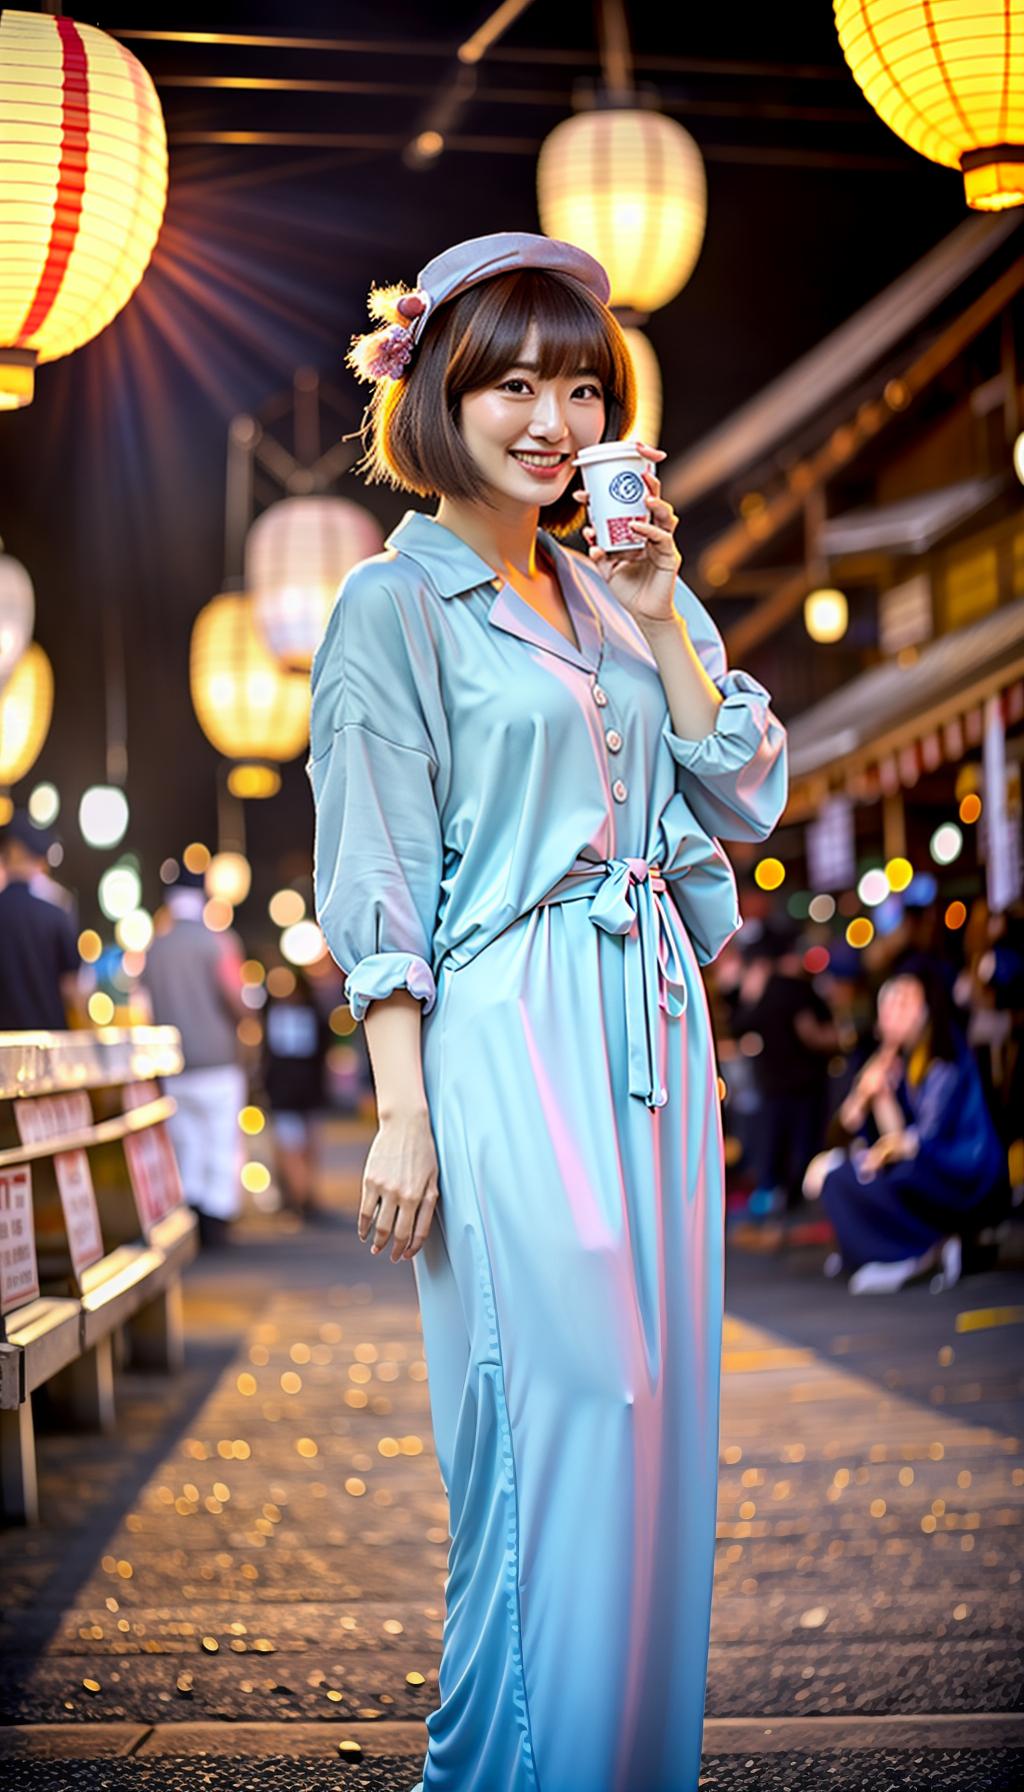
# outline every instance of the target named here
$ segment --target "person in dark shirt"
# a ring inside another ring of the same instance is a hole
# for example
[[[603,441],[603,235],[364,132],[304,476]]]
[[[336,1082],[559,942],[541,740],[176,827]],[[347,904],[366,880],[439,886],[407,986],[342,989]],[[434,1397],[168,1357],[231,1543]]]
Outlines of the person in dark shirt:
[[[838,1033],[831,1011],[813,986],[803,964],[797,933],[779,922],[767,927],[751,954],[749,981],[745,978],[733,1023],[738,1035],[756,1035],[760,1045],[751,1062],[760,1098],[754,1168],[759,1182],[750,1200],[749,1211],[754,1215],[796,1208],[801,1203],[803,1172],[823,1142],[827,1118],[829,1057],[838,1050]]]
[[[0,961],[0,1031],[62,1030],[68,1025],[67,1010],[77,1004],[80,961],[74,925],[64,909],[32,891],[31,880],[46,871],[49,837],[22,812],[16,812],[0,836]]]

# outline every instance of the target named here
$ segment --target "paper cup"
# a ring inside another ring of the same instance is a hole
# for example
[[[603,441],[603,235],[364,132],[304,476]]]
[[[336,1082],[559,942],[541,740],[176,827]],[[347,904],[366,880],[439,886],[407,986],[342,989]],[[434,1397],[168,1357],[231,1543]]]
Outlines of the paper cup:
[[[589,519],[594,531],[597,545],[607,552],[621,553],[642,552],[647,546],[646,540],[633,534],[631,523],[650,521],[646,486],[642,476],[649,463],[632,441],[601,442],[580,450],[573,464],[581,471],[589,499]]]

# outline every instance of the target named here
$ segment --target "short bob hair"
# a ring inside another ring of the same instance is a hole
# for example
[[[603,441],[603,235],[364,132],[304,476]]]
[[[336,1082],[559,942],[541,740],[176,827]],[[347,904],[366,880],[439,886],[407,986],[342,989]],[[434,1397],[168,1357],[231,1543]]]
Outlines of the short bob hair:
[[[635,381],[627,342],[613,313],[575,279],[551,270],[523,269],[491,277],[444,304],[426,326],[404,379],[378,381],[367,424],[371,443],[360,467],[369,482],[382,482],[421,495],[487,502],[486,487],[464,441],[458,422],[461,397],[495,381],[517,362],[531,323],[538,325],[540,377],[549,379],[590,369],[603,387],[606,413],[602,441],[625,438],[633,423],[636,406]],[[585,512],[568,491],[544,509],[543,524],[553,534],[566,536],[585,522]]]

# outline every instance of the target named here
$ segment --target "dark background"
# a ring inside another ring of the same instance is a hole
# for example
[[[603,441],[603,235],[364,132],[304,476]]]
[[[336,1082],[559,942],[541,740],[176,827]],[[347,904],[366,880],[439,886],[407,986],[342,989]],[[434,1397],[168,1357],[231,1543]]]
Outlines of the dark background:
[[[365,396],[341,365],[351,333],[366,328],[369,284],[406,279],[449,242],[501,228],[536,230],[535,160],[542,138],[573,109],[573,90],[599,79],[595,14],[584,0],[530,7],[476,70],[476,93],[455,110],[450,148],[421,170],[403,160],[402,146],[428,125],[459,71],[454,49],[493,9],[485,4],[301,4],[120,6],[72,16],[115,33],[140,28],[304,35],[351,41],[349,49],[180,45],[125,38],[156,79],[170,138],[170,192],[164,225],[151,266],[131,303],[101,336],[66,360],[38,368],[33,407],[0,416],[0,533],[35,581],[38,638],[53,661],[57,694],[50,738],[18,796],[48,777],[62,793],[63,878],[78,892],[83,923],[95,919],[95,883],[105,864],[130,848],[142,858],[146,906],[159,901],[158,863],[195,837],[216,846],[215,755],[195,721],[188,694],[188,637],[195,614],[223,585],[225,436],[231,416],[287,396],[296,366],[310,363],[342,392],[342,413],[325,415],[326,439],[358,429]],[[776,8],[629,8],[637,81],[656,85],[663,106],[693,134],[707,159],[708,227],[692,281],[648,326],[666,384],[662,446],[678,454],[944,237],[965,216],[960,177],[918,158],[878,122],[845,67],[825,0],[802,0]],[[103,622],[122,631],[128,670],[129,834],[117,853],[96,854],[81,843],[75,814],[82,789],[104,778]],[[238,925],[258,935],[270,889],[309,868],[313,811],[300,758],[274,800],[247,805],[248,846],[257,878]],[[213,75],[332,79],[371,90],[313,95],[195,87],[174,80]],[[329,133],[384,140],[355,147],[228,145],[200,140],[222,130]],[[337,486],[393,526],[409,502],[347,475]],[[790,720],[784,677],[774,689],[778,713]]]

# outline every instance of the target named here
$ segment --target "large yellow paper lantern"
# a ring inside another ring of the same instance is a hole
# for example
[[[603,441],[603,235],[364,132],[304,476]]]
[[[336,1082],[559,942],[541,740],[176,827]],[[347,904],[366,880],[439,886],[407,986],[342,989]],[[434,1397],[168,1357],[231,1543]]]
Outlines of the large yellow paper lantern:
[[[272,653],[287,667],[308,671],[345,574],[361,560],[377,553],[383,547],[383,533],[375,518],[365,508],[345,499],[329,496],[288,497],[273,504],[257,518],[249,531],[245,547],[245,586],[251,594],[255,623]]]
[[[856,81],[882,120],[910,146],[932,161],[962,170],[968,206],[993,212],[1024,203],[1024,0],[833,0],[840,45]]]
[[[0,791],[13,786],[29,771],[42,749],[48,733],[52,714],[54,685],[51,664],[39,643],[31,642],[18,661],[0,694]]]
[[[560,123],[541,145],[537,172],[539,212],[543,231],[551,237],[572,242],[594,255],[607,270],[611,284],[611,304],[646,314],[668,303],[686,284],[700,255],[706,220],[706,185],[703,161],[695,142],[679,124],[654,110],[603,108],[574,115]]]
[[[200,611],[193,626],[190,653],[190,682],[192,701],[199,723],[212,745],[227,758],[240,762],[283,762],[296,757],[308,740],[310,686],[308,677],[283,671],[255,629],[249,598],[240,592],[218,595]],[[271,794],[273,788],[263,788],[256,779],[245,794]]]
[[[61,358],[98,334],[126,304],[147,267],[160,229],[167,191],[167,148],[163,118],[153,82],[143,65],[120,43],[102,31],[64,17],[3,9],[0,13],[0,409],[12,409],[32,402],[35,364]]]

